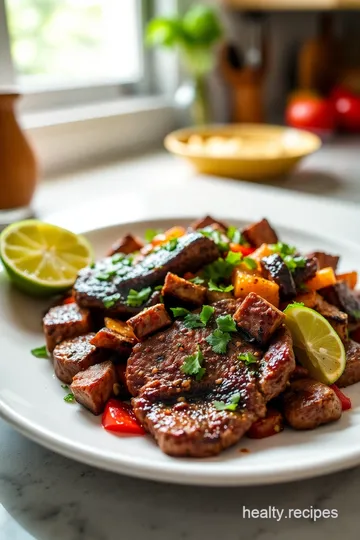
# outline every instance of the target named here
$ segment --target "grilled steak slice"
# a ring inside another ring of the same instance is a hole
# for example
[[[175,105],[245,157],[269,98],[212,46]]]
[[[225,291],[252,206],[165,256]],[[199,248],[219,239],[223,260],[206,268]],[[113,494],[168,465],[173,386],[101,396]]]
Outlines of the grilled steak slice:
[[[341,311],[335,306],[330,304],[324,300],[321,296],[317,294],[316,297],[316,302],[314,308],[317,311],[326,318],[339,335],[344,343],[348,338],[348,318],[347,314]]]
[[[117,253],[130,254],[140,250],[144,247],[144,243],[142,242],[140,238],[136,237],[131,234],[128,234],[123,237],[113,244],[108,254],[110,257]]]
[[[258,387],[256,373],[253,367],[238,359],[239,354],[250,353],[260,359],[263,353],[260,349],[242,340],[239,334],[232,332],[226,354],[216,354],[206,339],[215,330],[217,316],[229,314],[233,316],[237,308],[236,300],[221,300],[214,305],[215,312],[205,328],[188,329],[181,320],[177,320],[170,328],[135,346],[128,362],[126,374],[129,390],[134,397],[132,401],[137,418],[155,438],[163,451],[171,455],[204,457],[217,454],[223,449],[237,442],[256,419],[264,416],[266,411],[264,397]],[[201,379],[183,372],[184,363],[189,356],[196,354],[200,350],[203,357],[201,366],[206,370]],[[217,410],[238,396],[239,404],[236,410]]]
[[[44,317],[43,320],[43,329],[45,336],[47,348],[49,352],[53,351],[56,345],[65,340],[73,338],[90,332],[92,328],[90,314],[89,310],[80,308],[76,303],[71,303],[69,304],[56,306],[50,309]]]
[[[208,215],[201,219],[197,220],[190,225],[190,229],[195,230],[203,229],[207,227],[209,227],[213,225],[216,225],[218,229],[225,231],[228,229],[227,225],[215,219]]]
[[[296,297],[296,286],[292,274],[279,254],[274,254],[264,258],[260,261],[263,273],[265,278],[275,282],[279,287],[280,297],[282,300],[286,300]]]
[[[259,247],[263,244],[274,244],[278,242],[278,238],[276,233],[265,218],[259,222],[253,224],[242,231],[245,238],[253,247]]]
[[[246,336],[251,336],[255,341],[261,345],[266,344],[276,330],[283,322],[285,318],[283,313],[261,297],[254,293],[250,293],[243,301],[235,313],[233,317],[238,327],[241,331],[245,332]]]
[[[77,402],[89,409],[94,415],[98,415],[103,412],[106,403],[113,393],[113,388],[117,380],[115,368],[111,361],[107,361],[88,368],[87,370],[78,373],[74,378],[70,388]]]
[[[311,258],[314,257],[317,259],[318,263],[319,269],[321,269],[329,267],[333,268],[334,271],[336,271],[340,257],[322,252],[318,251],[315,251],[307,256]]]
[[[201,306],[206,302],[206,288],[202,286],[194,284],[187,280],[179,277],[174,274],[169,272],[166,277],[162,293],[165,298],[169,298],[177,301],[181,303],[196,307]]]
[[[322,289],[319,291],[320,295],[324,297],[327,302],[334,305],[347,314],[348,316],[349,323],[356,323],[360,321],[360,300],[355,291],[351,290],[343,280],[333,285]]]
[[[193,272],[218,258],[219,254],[218,248],[213,241],[197,232],[193,232],[179,238],[173,250],[169,251],[166,247],[162,247],[148,255],[134,266],[129,266],[127,260],[114,263],[113,258],[106,258],[96,264],[94,268],[88,267],[80,271],[74,286],[75,299],[80,306],[85,307],[104,309],[110,297],[111,300],[109,310],[112,314],[127,315],[135,314],[143,309],[146,305],[131,307],[127,305],[127,297],[131,289],[140,290],[162,284],[167,273],[171,272],[181,275],[188,271]]]
[[[95,364],[100,363],[107,359],[105,351],[98,350],[95,346],[90,343],[95,334],[91,333],[83,336],[79,336],[69,340],[64,341],[55,347],[53,354],[53,360],[55,373],[58,378],[66,384],[70,384],[77,373],[86,369]]]
[[[294,270],[293,274],[293,278],[296,286],[298,288],[308,280],[315,276],[318,269],[318,260],[314,257],[305,257],[305,265],[302,267],[298,267]]]
[[[131,341],[122,335],[111,329],[104,327],[93,336],[91,340],[91,344],[96,347],[106,349],[112,350],[119,354],[122,359],[127,359],[131,352],[132,348],[134,344],[134,341]]]
[[[158,304],[144,310],[137,315],[131,318],[127,322],[132,328],[136,337],[140,340],[172,324],[172,320],[165,308],[164,304]]]
[[[345,387],[356,383],[360,381],[360,344],[357,343],[349,339],[345,345],[346,357],[346,364],[345,369],[343,373],[340,378],[336,381],[336,385],[340,387]]]
[[[290,387],[284,394],[284,414],[287,421],[290,426],[298,430],[313,429],[319,426],[339,419],[342,413],[342,406],[340,400],[332,389],[323,383],[310,379],[301,379],[291,383]]]

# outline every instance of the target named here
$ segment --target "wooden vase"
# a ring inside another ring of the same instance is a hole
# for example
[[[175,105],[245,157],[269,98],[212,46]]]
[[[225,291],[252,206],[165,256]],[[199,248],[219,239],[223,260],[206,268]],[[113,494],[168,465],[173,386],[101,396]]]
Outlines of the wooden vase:
[[[36,187],[37,179],[37,165],[35,156],[29,143],[17,120],[15,112],[15,103],[20,94],[12,93],[0,93],[0,210],[9,210],[26,207],[30,205]]]

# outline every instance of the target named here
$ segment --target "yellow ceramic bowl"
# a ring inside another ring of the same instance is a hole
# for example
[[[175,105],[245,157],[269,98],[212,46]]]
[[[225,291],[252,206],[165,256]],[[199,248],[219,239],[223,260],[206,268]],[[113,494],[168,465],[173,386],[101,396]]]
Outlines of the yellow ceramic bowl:
[[[187,128],[175,131],[166,137],[164,143],[167,150],[189,161],[201,173],[247,180],[264,180],[283,175],[293,168],[298,161],[322,147],[320,137],[306,131],[263,124],[233,124],[231,125],[211,125],[200,127]]]

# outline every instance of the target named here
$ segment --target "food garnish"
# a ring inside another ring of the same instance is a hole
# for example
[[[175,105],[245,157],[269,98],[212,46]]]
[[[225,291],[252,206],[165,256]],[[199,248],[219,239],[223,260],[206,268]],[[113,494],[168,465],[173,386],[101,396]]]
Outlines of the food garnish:
[[[195,354],[188,356],[184,359],[184,362],[180,368],[183,373],[190,375],[194,375],[197,381],[201,380],[204,375],[205,375],[206,369],[202,367],[202,363],[204,358],[199,345],[197,345],[197,351]]]

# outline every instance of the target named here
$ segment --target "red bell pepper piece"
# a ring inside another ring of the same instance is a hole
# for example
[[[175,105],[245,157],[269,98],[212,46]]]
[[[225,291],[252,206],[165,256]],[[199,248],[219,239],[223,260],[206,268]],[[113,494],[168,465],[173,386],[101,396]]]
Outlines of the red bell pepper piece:
[[[240,244],[232,243],[230,243],[230,249],[231,251],[240,253],[244,256],[248,256],[253,253],[253,252],[257,249],[249,246],[244,246]]]
[[[260,419],[254,422],[248,431],[246,435],[250,438],[259,439],[264,438],[275,435],[282,431],[284,428],[283,422],[283,418],[280,412],[273,409],[269,409],[265,418]]]
[[[102,425],[107,430],[119,433],[141,435],[145,434],[145,431],[138,422],[131,406],[124,402],[111,398],[107,403],[102,418]]]
[[[342,410],[344,411],[348,410],[352,408],[351,400],[334,384],[333,383],[330,387],[336,394],[340,401],[342,406]]]

